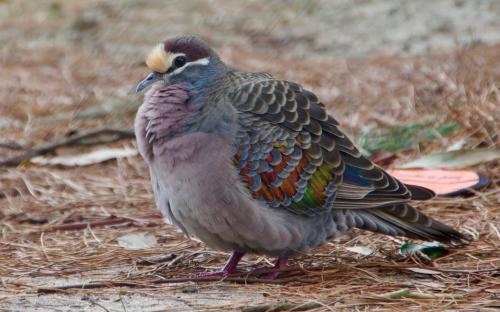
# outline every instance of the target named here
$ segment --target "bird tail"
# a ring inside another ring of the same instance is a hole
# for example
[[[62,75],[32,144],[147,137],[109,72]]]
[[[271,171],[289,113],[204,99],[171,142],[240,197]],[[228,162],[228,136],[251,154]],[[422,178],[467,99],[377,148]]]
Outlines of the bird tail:
[[[406,203],[401,203],[388,206],[359,210],[357,211],[356,222],[356,227],[362,229],[384,234],[395,236],[403,236],[430,241],[437,241],[454,245],[460,245],[469,242],[471,239],[463,234],[448,226],[427,216],[417,209]]]
[[[428,200],[434,198],[436,195],[433,191],[424,187],[409,184],[405,184],[405,187],[410,191],[412,200]]]

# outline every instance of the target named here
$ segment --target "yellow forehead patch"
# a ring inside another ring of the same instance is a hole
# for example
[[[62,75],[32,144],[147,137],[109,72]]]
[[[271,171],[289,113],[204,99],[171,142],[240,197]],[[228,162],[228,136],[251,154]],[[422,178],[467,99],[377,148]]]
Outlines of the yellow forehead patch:
[[[175,55],[171,53],[167,53],[164,49],[164,45],[160,43],[150,52],[146,59],[146,66],[153,71],[161,73],[165,73],[169,68]]]

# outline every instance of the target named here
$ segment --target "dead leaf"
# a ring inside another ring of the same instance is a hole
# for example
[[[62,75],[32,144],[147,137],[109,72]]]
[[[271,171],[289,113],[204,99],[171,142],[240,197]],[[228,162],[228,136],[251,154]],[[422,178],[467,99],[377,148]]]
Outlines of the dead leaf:
[[[136,233],[130,233],[117,238],[118,244],[122,247],[129,249],[145,249],[149,248],[154,247],[157,243],[156,237],[152,234],[145,232],[138,232]]]
[[[400,254],[404,255],[408,255],[415,256],[424,255],[424,257],[428,257],[430,259],[435,259],[443,256],[447,254],[448,252],[444,246],[439,243],[426,242],[426,243],[417,244],[415,243],[405,243],[401,246],[400,250]]]
[[[438,153],[427,155],[405,164],[398,167],[402,168],[462,168],[472,166],[484,162],[494,160],[500,158],[500,149],[490,148],[480,148],[472,150],[462,150]]]
[[[45,157],[41,156],[33,158],[30,161],[33,163],[41,165],[59,165],[71,167],[74,166],[85,166],[100,163],[108,160],[134,156],[138,154],[137,149],[125,148],[123,149],[101,149],[90,152],[85,154],[71,155],[62,156],[54,157]]]
[[[382,255],[378,252],[377,251],[367,247],[363,246],[354,246],[350,247],[347,247],[345,248],[351,252],[354,252],[361,255],[366,256],[373,256],[382,257]]]
[[[467,169],[462,170],[450,169],[387,169],[387,172],[405,184],[409,184],[424,187],[434,191],[438,195],[458,195],[467,193],[469,189],[478,189],[488,184],[489,180],[487,177],[479,176],[479,174],[473,170]]]

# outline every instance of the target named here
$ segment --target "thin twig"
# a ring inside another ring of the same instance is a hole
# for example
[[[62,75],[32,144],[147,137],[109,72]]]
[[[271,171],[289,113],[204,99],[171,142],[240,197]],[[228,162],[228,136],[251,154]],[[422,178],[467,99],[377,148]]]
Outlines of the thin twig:
[[[410,264],[395,265],[391,264],[381,263],[375,263],[377,264],[368,265],[368,264],[364,266],[371,267],[377,266],[381,267],[388,268],[402,269],[413,268],[415,267],[425,269],[442,272],[453,273],[460,273],[467,274],[476,273],[491,272],[495,272],[499,270],[499,268],[498,267],[482,269],[466,269],[468,268],[460,269],[452,269],[433,267],[426,266],[420,265],[422,266],[417,266]]]
[[[28,160],[36,156],[38,156],[53,152],[59,148],[65,146],[69,146],[79,144],[82,140],[101,135],[114,135],[120,138],[118,139],[131,138],[135,138],[134,132],[130,130],[126,130],[110,128],[100,128],[78,133],[65,139],[38,146],[12,157],[0,161],[0,166],[16,166],[20,164],[24,161]]]
[[[15,141],[11,140],[1,140],[0,143],[0,148],[10,149],[15,150],[19,150],[23,148],[23,145]]]
[[[143,219],[124,217],[119,217],[112,215],[111,216],[101,219],[93,221],[87,222],[78,222],[72,223],[53,226],[43,231],[45,232],[68,231],[80,230],[84,229],[88,227],[100,227],[110,225],[115,225],[129,222],[136,225],[141,225],[148,226],[157,225],[154,222]],[[150,217],[155,217],[155,214]]]
[[[49,294],[71,289],[96,289],[100,288],[119,287],[131,287],[129,288],[145,287],[142,285],[130,282],[104,281],[106,282],[94,282],[79,284],[68,285],[64,286],[50,287],[42,287],[37,289],[38,294]]]
[[[171,261],[179,256],[175,255],[177,254],[171,253],[170,254],[158,256],[147,258],[137,260],[136,263],[138,265],[149,265],[156,264],[164,262]]]
[[[306,283],[310,283],[317,282],[317,279],[304,279],[303,276],[299,277],[282,278],[273,280],[257,278],[241,277],[233,277],[229,276],[224,278],[218,277],[198,277],[178,278],[174,278],[155,280],[146,285],[137,284],[132,282],[118,282],[114,281],[94,282],[83,284],[77,284],[53,287],[42,287],[37,289],[38,293],[48,294],[71,289],[92,289],[116,287],[145,288],[150,288],[154,285],[165,284],[172,284],[190,282],[195,282],[199,283],[208,282],[216,282],[221,281],[228,282],[232,282],[240,284],[252,284],[256,283],[273,284],[281,284],[296,281]]]
[[[153,287],[153,285],[182,283],[189,282],[195,282],[199,283],[208,282],[219,282],[217,281],[231,282],[243,284],[259,283],[270,284],[282,284],[296,281],[298,282],[309,283],[318,282],[317,278],[309,278],[303,275],[286,277],[273,279],[269,279],[250,277],[253,272],[243,272],[241,273],[232,274],[226,277],[196,277],[174,278],[164,278],[151,281],[147,285],[143,285],[131,282],[117,281],[111,281],[91,282],[87,283],[52,287],[42,287],[37,289],[38,293],[52,293],[72,289],[91,289],[115,287],[147,288]],[[294,268],[287,268],[288,271],[300,269],[296,267]]]

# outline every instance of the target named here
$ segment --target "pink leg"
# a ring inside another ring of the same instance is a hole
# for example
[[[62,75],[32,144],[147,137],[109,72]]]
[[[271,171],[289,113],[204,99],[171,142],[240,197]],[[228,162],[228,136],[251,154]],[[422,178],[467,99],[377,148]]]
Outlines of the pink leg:
[[[259,270],[264,271],[262,276],[260,278],[272,280],[276,278],[280,272],[279,270],[287,267],[288,265],[288,257],[279,257],[276,262],[273,268],[268,269],[266,268],[258,269],[253,272],[258,274]]]
[[[222,270],[210,272],[202,272],[197,274],[198,277],[224,277],[237,272],[237,266],[244,254],[243,252],[234,251],[224,266]]]

